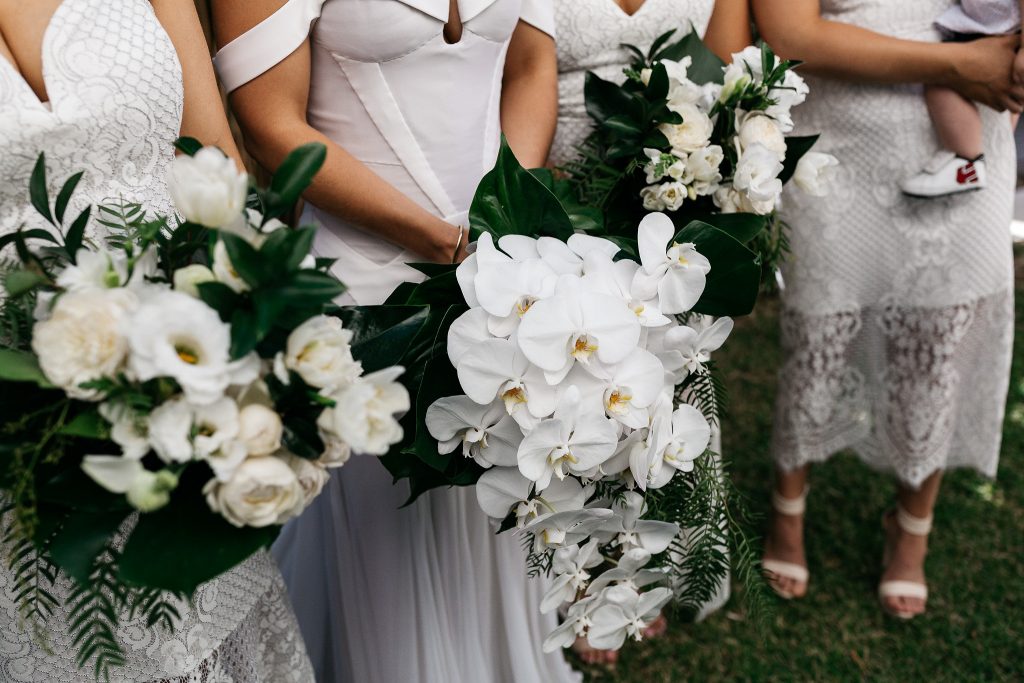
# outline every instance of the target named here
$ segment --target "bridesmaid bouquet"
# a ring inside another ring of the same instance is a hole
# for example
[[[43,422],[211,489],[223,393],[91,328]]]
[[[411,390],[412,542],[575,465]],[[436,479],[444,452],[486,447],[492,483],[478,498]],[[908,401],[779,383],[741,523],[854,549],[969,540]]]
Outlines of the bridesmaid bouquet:
[[[792,110],[806,99],[809,87],[795,71],[796,63],[778,59],[767,45],[748,47],[724,65],[693,32],[672,43],[673,30],[656,39],[647,54],[632,46],[624,46],[636,56],[621,85],[588,73],[585,87],[586,107],[596,126],[584,146],[582,157],[567,169],[582,200],[604,210],[607,230],[615,235],[632,231],[639,217],[648,211],[666,211],[680,228],[695,219],[704,220],[757,247],[770,266],[783,255],[786,240],[774,218],[785,183],[792,179],[804,192],[823,197],[829,173],[838,163],[833,156],[810,152],[818,137],[785,137],[793,129]]]
[[[498,528],[523,535],[532,570],[553,574],[555,583],[539,607],[546,612],[567,607],[567,618],[543,645],[548,650],[566,646],[582,635],[596,648],[618,649],[627,638],[637,638],[671,598],[693,607],[710,598],[728,567],[720,549],[725,544],[720,472],[708,452],[718,399],[709,354],[723,344],[733,325],[727,316],[710,325],[704,313],[722,316],[749,313],[757,295],[759,271],[756,256],[726,232],[699,221],[677,230],[667,213],[650,213],[638,222],[633,236],[596,237],[592,220],[556,196],[565,190],[547,172],[522,169],[504,145],[495,168],[482,180],[469,214],[477,249],[461,266],[418,266],[430,277],[423,283],[402,285],[384,306],[352,310],[348,327],[387,330],[375,337],[408,371],[404,378],[416,404],[405,420],[406,439],[382,460],[397,478],[408,480],[413,497],[434,486],[475,484],[480,506]]]
[[[268,190],[257,190],[248,208],[249,178],[219,151],[184,139],[168,183],[182,220],[147,214],[146,207],[120,203],[87,208],[65,227],[66,210],[82,174],[69,178],[53,202],[47,193],[45,160],[41,155],[31,180],[31,199],[48,228],[26,229],[0,238],[0,247],[13,246],[17,259],[5,265],[0,364],[2,415],[0,481],[5,508],[3,534],[21,612],[41,633],[59,606],[54,584],[70,579],[69,626],[81,667],[93,660],[97,678],[125,662],[116,634],[123,618],[142,617],[147,627],[175,627],[178,600],[270,544],[283,523],[299,514],[323,488],[330,468],[344,465],[351,452],[383,452],[402,435],[394,414],[408,410],[409,396],[396,381],[400,367],[367,374],[352,354],[350,331],[324,311],[345,287],[309,254],[315,227],[289,228],[275,218],[289,210],[325,159],[323,146],[302,147],[284,161]],[[109,237],[101,244],[85,239],[90,220],[104,226]]]

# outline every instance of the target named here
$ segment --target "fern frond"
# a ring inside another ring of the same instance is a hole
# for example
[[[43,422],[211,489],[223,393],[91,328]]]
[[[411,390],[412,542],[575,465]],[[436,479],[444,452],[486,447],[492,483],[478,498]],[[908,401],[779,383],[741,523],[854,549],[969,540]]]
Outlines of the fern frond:
[[[121,614],[130,599],[130,592],[117,578],[117,551],[109,546],[97,559],[87,582],[74,584],[66,603],[70,614],[68,625],[73,645],[79,649],[76,660],[79,668],[85,668],[91,660],[97,680],[110,681],[111,670],[124,666],[126,661],[124,652],[116,636]]]

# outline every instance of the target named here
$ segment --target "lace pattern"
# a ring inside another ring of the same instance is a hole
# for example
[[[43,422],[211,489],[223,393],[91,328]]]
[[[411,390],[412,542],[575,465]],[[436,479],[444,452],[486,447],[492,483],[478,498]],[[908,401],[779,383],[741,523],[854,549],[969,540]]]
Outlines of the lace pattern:
[[[1012,347],[1013,269],[1009,230],[1015,174],[1012,134],[1006,116],[983,110],[990,187],[978,193],[934,200],[913,200],[900,194],[898,180],[920,169],[938,146],[919,87],[852,84],[810,77],[811,96],[796,112],[799,135],[822,131],[820,149],[839,157],[841,166],[828,198],[818,199],[787,191],[783,216],[791,227],[792,254],[786,266],[782,336],[786,359],[780,378],[772,452],[786,470],[821,460],[850,447],[868,463],[915,487],[938,468],[971,467],[991,477],[996,471]],[[932,22],[952,1],[942,0],[892,3],[881,0],[823,0],[824,16],[910,39],[938,40]]]

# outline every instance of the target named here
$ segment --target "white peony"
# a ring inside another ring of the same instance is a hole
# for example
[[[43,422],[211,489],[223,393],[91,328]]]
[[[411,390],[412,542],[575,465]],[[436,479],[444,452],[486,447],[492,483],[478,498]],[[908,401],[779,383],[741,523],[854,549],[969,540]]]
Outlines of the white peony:
[[[353,335],[351,331],[343,329],[341,321],[337,318],[321,315],[309,319],[292,331],[287,340],[284,358],[285,367],[296,372],[310,386],[321,389],[339,388],[355,381],[362,373],[361,364],[353,359],[350,343]]]
[[[231,524],[238,527],[264,527],[283,523],[296,515],[305,499],[305,494],[297,476],[288,463],[276,456],[247,458],[237,469],[231,479],[225,482],[211,479],[203,489],[208,504],[213,511],[220,514]]]
[[[194,264],[176,270],[173,275],[173,283],[174,289],[193,297],[198,298],[199,294],[198,285],[208,282],[216,281],[216,275],[206,266],[199,264]]]
[[[218,399],[231,384],[248,384],[258,374],[259,362],[254,353],[233,363],[230,359],[231,334],[229,325],[222,321],[217,313],[202,302],[182,292],[164,291],[148,299],[132,318],[129,339],[131,351],[129,366],[136,379],[144,381],[160,377],[172,378],[178,383],[190,401],[197,404],[208,404]]]
[[[396,381],[404,370],[400,367],[392,367],[368,375],[330,394],[335,403],[333,407],[327,408],[318,423],[321,429],[345,442],[357,453],[376,455],[385,455],[392,445],[399,442],[403,436],[403,431],[396,416],[404,413],[410,409],[410,400],[407,390]]]
[[[683,122],[679,124],[662,124],[658,129],[666,136],[674,154],[682,157],[707,145],[713,132],[713,123],[706,113],[694,104],[684,103],[679,105],[676,111],[682,118]]]
[[[797,186],[803,191],[812,196],[821,197],[828,195],[828,187],[839,161],[833,156],[825,153],[807,152],[797,164],[793,178]]]
[[[212,228],[220,228],[234,221],[243,211],[248,190],[248,176],[237,169],[234,161],[215,148],[206,146],[191,157],[183,155],[176,157],[169,172],[168,189],[178,211],[186,220]]]
[[[760,145],[775,153],[780,160],[784,160],[787,152],[787,144],[784,136],[778,124],[771,118],[759,112],[753,112],[739,116],[737,140],[741,151],[749,149],[755,145]]]
[[[47,379],[65,391],[71,398],[94,401],[102,397],[101,392],[80,386],[85,383],[116,375],[122,369],[129,347],[126,333],[132,310],[137,306],[137,297],[125,289],[101,290],[97,289],[66,293],[57,300],[49,319],[36,323],[33,329],[32,348]]]
[[[280,449],[283,432],[283,424],[280,416],[273,410],[258,403],[252,403],[241,409],[238,415],[238,431],[237,438],[244,446],[250,456],[269,455]]]

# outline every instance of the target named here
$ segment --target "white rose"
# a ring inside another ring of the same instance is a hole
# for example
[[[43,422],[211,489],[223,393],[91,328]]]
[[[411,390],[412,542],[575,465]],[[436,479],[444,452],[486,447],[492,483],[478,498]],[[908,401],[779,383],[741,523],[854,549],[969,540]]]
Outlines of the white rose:
[[[58,299],[49,319],[36,323],[33,329],[32,348],[38,358],[41,369],[49,381],[61,388],[72,398],[91,401],[100,399],[103,395],[94,389],[83,389],[80,384],[116,375],[123,365],[129,346],[125,333],[132,309],[137,305],[137,298],[129,291],[122,289],[101,290],[96,289],[67,293]]]
[[[236,361],[230,361],[231,334],[229,325],[223,322],[215,311],[202,302],[181,292],[165,291],[151,296],[132,318],[129,340],[131,350],[129,366],[136,379],[143,381],[166,376],[177,381],[190,401],[200,405],[211,403],[221,397],[229,385],[249,383],[259,371],[259,360],[254,353]]]
[[[178,211],[186,220],[212,228],[220,228],[235,220],[244,209],[248,188],[248,176],[243,172],[238,171],[234,161],[214,147],[204,147],[192,157],[183,155],[176,157],[169,172],[168,189]]]
[[[410,400],[407,390],[395,381],[404,370],[399,367],[393,367],[366,376],[330,395],[336,406],[327,409],[320,426],[346,443],[357,453],[376,455],[385,455],[392,445],[399,442],[403,436],[403,430],[395,416],[409,410]]]
[[[216,275],[207,267],[200,264],[194,264],[179,269],[174,272],[173,279],[174,289],[193,297],[198,298],[199,296],[198,285],[208,282],[216,281]]]
[[[258,403],[254,403],[243,407],[238,416],[238,439],[245,447],[249,455],[269,455],[280,449],[283,432],[282,418],[273,410]]]
[[[658,188],[658,196],[667,211],[676,211],[681,207],[686,199],[690,196],[688,188],[681,183],[677,182],[668,182],[661,184]]]
[[[302,458],[286,452],[281,457],[291,468],[296,477],[304,495],[301,505],[295,514],[300,513],[304,509],[319,495],[330,476],[327,469],[322,463]]]
[[[833,156],[828,154],[813,152],[808,152],[797,163],[793,179],[797,186],[807,194],[818,197],[822,197],[828,195],[828,185],[840,161]]]
[[[318,388],[336,388],[352,383],[362,374],[361,364],[353,359],[350,344],[352,332],[343,328],[340,320],[333,317],[321,315],[309,319],[292,331],[287,340],[284,359],[285,366],[299,374],[308,385]]]
[[[738,161],[733,180],[734,187],[757,209],[756,213],[765,214],[773,210],[782,191],[782,183],[778,177],[783,167],[776,154],[763,146],[755,144],[746,150]]]
[[[776,154],[780,160],[784,160],[787,152],[787,144],[784,136],[777,123],[771,118],[759,112],[753,112],[739,116],[740,122],[737,137],[741,152],[759,144]]]
[[[220,514],[230,523],[236,526],[264,527],[283,523],[295,514],[304,499],[304,492],[292,468],[281,459],[273,456],[247,458],[236,470],[230,480],[222,482],[212,478],[203,489],[208,504],[213,511]]]
[[[340,467],[347,463],[351,457],[352,453],[350,446],[335,435],[323,428],[320,428],[320,435],[325,445],[325,449],[318,461],[328,468],[335,468]],[[321,414],[321,418],[327,417],[323,420],[326,424],[330,419],[330,414],[325,412]]]
[[[690,184],[696,195],[703,196],[711,194],[718,189],[718,184],[723,179],[719,170],[724,157],[723,149],[717,145],[710,145],[690,154],[686,163],[687,173],[692,179]]]
[[[694,104],[682,103],[674,110],[682,117],[683,122],[679,124],[663,124],[658,128],[666,137],[674,153],[681,157],[707,145],[713,131],[713,124],[710,118]]]

